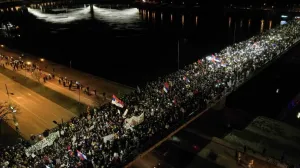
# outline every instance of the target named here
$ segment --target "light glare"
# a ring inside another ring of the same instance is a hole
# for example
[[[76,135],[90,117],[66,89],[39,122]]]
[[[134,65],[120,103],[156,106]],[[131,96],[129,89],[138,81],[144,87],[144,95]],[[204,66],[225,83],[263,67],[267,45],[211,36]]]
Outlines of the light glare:
[[[54,14],[50,14],[42,13],[40,10],[36,9],[28,8],[28,12],[36,17],[41,20],[45,20],[46,22],[57,23],[68,23],[73,21],[86,19],[90,18],[90,8],[88,7],[86,8],[75,9],[70,12],[66,13]]]

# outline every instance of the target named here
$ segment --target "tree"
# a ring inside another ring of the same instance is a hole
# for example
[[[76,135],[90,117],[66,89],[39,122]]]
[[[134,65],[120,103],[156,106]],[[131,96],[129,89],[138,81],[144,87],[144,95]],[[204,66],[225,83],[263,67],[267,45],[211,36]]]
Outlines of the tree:
[[[35,70],[32,74],[35,79],[39,82],[40,82],[40,77],[41,79],[42,74],[39,70]]]
[[[2,121],[7,121],[13,119],[14,123],[18,122],[17,121],[15,115],[19,110],[17,106],[16,105],[12,103],[9,103],[6,101],[2,102],[0,102],[0,125]]]

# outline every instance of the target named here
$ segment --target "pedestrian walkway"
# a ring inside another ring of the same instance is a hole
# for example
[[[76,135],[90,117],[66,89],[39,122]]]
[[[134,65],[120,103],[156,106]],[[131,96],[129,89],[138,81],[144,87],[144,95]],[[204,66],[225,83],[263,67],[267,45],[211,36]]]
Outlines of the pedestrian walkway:
[[[61,65],[52,62],[47,60],[31,56],[30,55],[22,56],[22,54],[12,50],[5,48],[0,48],[0,53],[6,56],[12,57],[15,59],[21,59],[26,62],[30,62],[32,64],[37,64],[44,74],[55,74],[55,80],[49,80],[43,84],[50,88],[71,98],[85,104],[93,106],[102,104],[108,102],[113,94],[119,95],[120,94],[125,94],[131,92],[133,88],[111,81],[101,78]],[[85,94],[82,90],[74,89],[70,90],[58,82],[59,77],[65,77],[69,80],[77,81],[85,87],[89,87],[90,93],[89,95]],[[16,72],[25,76],[33,80],[38,81],[31,74],[20,68]],[[13,71],[13,67],[9,66],[5,67]],[[1,64],[5,63],[1,60]],[[106,95],[103,97],[103,93]]]

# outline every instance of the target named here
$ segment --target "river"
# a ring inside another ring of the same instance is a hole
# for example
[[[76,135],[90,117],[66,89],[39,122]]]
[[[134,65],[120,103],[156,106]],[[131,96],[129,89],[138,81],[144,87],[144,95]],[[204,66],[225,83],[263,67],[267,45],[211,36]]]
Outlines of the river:
[[[182,13],[166,11],[152,11],[128,7],[115,7],[97,5],[93,5],[93,14],[91,14],[89,5],[77,5],[76,8],[68,8],[67,12],[56,14],[52,14],[48,11],[44,12],[36,6],[32,6],[19,12],[7,12],[2,15],[2,29],[0,43],[5,45],[22,51],[28,53],[69,66],[70,62],[72,67],[99,76],[118,82],[135,87],[138,85],[144,85],[147,81],[154,80],[159,76],[163,76],[169,73],[176,71],[178,67],[178,40],[179,42],[179,67],[189,64],[201,57],[217,52],[226,46],[239,41],[244,40],[258,33],[266,30],[280,24],[281,19],[281,15],[277,13],[267,12],[254,13],[249,11],[236,13],[232,12],[204,12]],[[52,13],[58,11],[56,8]],[[3,26],[8,24],[11,26]]]

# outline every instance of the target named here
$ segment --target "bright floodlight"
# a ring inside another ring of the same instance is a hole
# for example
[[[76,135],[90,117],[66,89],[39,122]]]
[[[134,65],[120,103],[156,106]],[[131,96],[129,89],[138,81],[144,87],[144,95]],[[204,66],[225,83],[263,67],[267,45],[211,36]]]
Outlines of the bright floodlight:
[[[37,17],[39,19],[47,21],[45,22],[58,23],[68,23],[73,21],[78,20],[88,19],[90,16],[90,8],[89,7],[85,8],[81,8],[79,9],[69,10],[72,12],[56,14],[52,14],[42,13],[40,10],[36,9],[28,8],[28,12],[33,15]]]
[[[132,27],[136,28],[136,22],[139,21],[139,12],[137,8],[123,9],[124,10],[112,9],[100,8],[94,5],[93,7],[94,9],[94,14],[95,18],[99,20],[108,22],[111,26],[113,26],[117,29],[129,28]]]
[[[276,93],[279,93],[279,89],[278,90],[277,88]]]
[[[297,118],[300,119],[300,112],[298,112]]]

